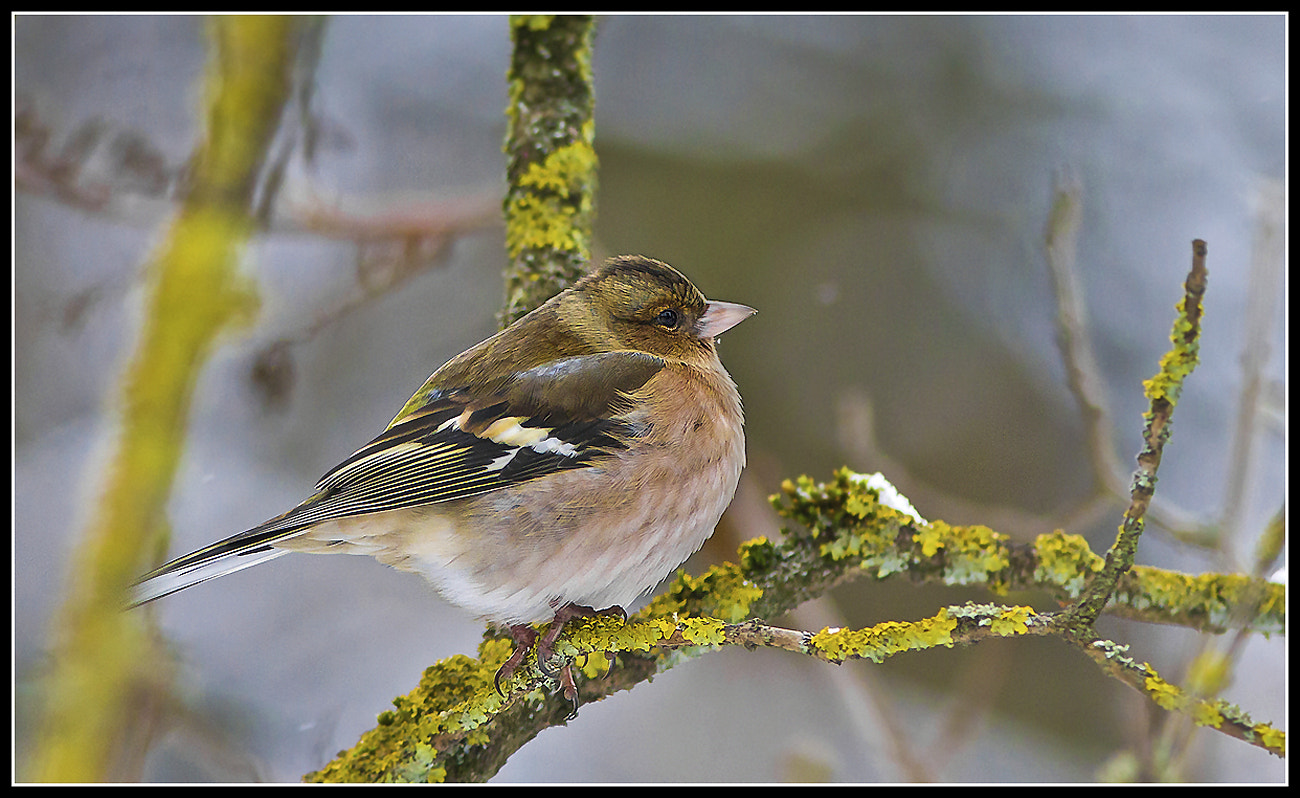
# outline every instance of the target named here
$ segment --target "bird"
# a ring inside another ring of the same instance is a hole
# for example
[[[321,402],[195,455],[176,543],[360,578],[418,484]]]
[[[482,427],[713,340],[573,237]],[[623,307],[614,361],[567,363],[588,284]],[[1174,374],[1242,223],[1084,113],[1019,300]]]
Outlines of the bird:
[[[426,578],[445,600],[510,633],[516,647],[495,675],[498,692],[539,640],[535,625],[551,622],[536,649],[539,668],[552,677],[553,644],[569,619],[596,614],[620,614],[704,545],[734,495],[746,459],[741,396],[718,356],[717,337],[757,312],[743,304],[708,300],[685,275],[665,263],[639,254],[609,258],[533,311],[437,368],[379,435],[322,476],[309,497],[280,516],[163,564],[134,582],[128,606],[139,606],[208,580],[293,552],[362,554]],[[568,663],[558,673],[564,694],[577,708],[576,689]]]

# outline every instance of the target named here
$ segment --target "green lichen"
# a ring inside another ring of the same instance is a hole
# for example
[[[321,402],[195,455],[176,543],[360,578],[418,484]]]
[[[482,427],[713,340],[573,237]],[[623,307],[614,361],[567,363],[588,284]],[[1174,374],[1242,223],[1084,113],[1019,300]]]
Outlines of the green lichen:
[[[1132,659],[1127,657],[1127,653],[1130,647],[1126,644],[1117,644],[1109,640],[1095,640],[1091,645],[1095,648],[1103,652],[1104,657],[1108,660],[1115,660],[1123,665],[1132,663]]]
[[[742,543],[738,549],[738,562],[743,573],[748,574],[769,570],[776,563],[778,556],[777,547],[765,537],[761,536]]]
[[[864,476],[845,467],[835,472],[833,482],[817,483],[807,476],[782,482],[782,493],[772,497],[772,502],[778,513],[800,523],[817,545],[819,555],[834,562],[857,561],[863,569],[874,570],[879,577],[907,570],[911,560],[909,552],[900,549],[895,543],[900,529],[915,522],[911,516],[880,503],[877,492],[868,486]]]

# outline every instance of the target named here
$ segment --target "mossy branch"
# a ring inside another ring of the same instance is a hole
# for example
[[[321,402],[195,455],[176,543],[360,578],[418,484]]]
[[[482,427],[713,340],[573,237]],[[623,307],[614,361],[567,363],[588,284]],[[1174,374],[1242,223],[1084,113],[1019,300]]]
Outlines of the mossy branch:
[[[207,77],[205,138],[197,150],[188,194],[160,249],[149,261],[143,327],[119,387],[120,425],[96,511],[77,550],[54,636],[53,670],[46,681],[42,722],[29,776],[36,781],[93,782],[127,777],[110,769],[137,718],[132,700],[138,695],[151,643],[142,615],[122,612],[127,586],[164,543],[166,504],[181,454],[193,391],[214,342],[222,332],[251,318],[257,307],[256,295],[237,270],[240,249],[253,227],[249,214],[260,169],[289,92],[297,18],[260,16],[213,18],[210,29],[212,53]]]
[[[843,468],[829,484],[803,478],[787,482],[775,502],[781,515],[796,523],[779,543],[759,538],[742,544],[735,562],[713,567],[697,578],[681,573],[669,588],[624,624],[607,616],[572,622],[556,643],[556,657],[582,662],[578,702],[589,703],[631,687],[684,660],[724,645],[779,648],[836,663],[852,658],[879,661],[904,652],[971,644],[993,636],[1055,635],[1076,646],[1111,675],[1143,692],[1161,707],[1186,713],[1194,720],[1282,756],[1286,735],[1224,702],[1203,700],[1160,679],[1152,666],[1125,660],[1123,647],[1095,636],[1076,635],[1057,621],[1064,613],[1043,613],[1026,606],[972,605],[945,608],[932,618],[914,622],[886,622],[864,630],[825,629],[818,632],[779,629],[754,618],[776,617],[840,583],[859,578],[897,576],[952,585],[981,585],[996,593],[1037,588],[1067,603],[1079,597],[1103,564],[1082,538],[1058,532],[1042,535],[1033,544],[1016,544],[986,527],[952,527],[941,522],[925,523],[880,501],[880,490],[865,476]],[[459,655],[430,667],[416,690],[398,699],[360,743],[307,779],[325,781],[475,781],[490,778],[514,750],[548,726],[565,723],[570,707],[531,656],[515,676],[505,698],[496,693],[492,676],[513,648],[510,640],[488,634],[476,659]],[[1120,581],[1107,611],[1121,616],[1221,632],[1230,617],[1250,603],[1248,627],[1266,633],[1285,630],[1285,587],[1261,580],[1233,574],[1188,575],[1136,566]],[[605,654],[618,653],[618,666],[606,673]]]
[[[830,662],[864,658],[877,662],[904,652],[977,643],[983,639],[1031,634],[1061,636],[1097,662],[1109,674],[1138,689],[1163,708],[1185,712],[1197,722],[1282,755],[1285,734],[1223,702],[1202,700],[1160,679],[1151,666],[1123,659],[1123,647],[1095,637],[1073,637],[1056,622],[1059,613],[1041,613],[1027,606],[971,605],[944,608],[935,617],[913,622],[886,622],[864,630],[823,629],[819,632],[779,629],[754,618],[776,617],[837,584],[858,578],[897,576],[956,585],[983,585],[996,593],[1037,587],[1066,602],[1077,595],[1103,562],[1081,538],[1056,532],[1028,545],[1013,544],[992,530],[920,523],[881,503],[865,476],[844,469],[827,485],[804,478],[786,485],[777,502],[783,516],[799,522],[780,543],[758,538],[741,545],[736,562],[716,566],[697,578],[682,573],[666,591],[624,624],[605,616],[571,623],[556,644],[557,657],[582,662],[578,702],[586,704],[625,690],[680,662],[725,645],[779,648]],[[307,779],[323,781],[480,781],[491,777],[514,751],[547,726],[564,724],[571,708],[531,656],[516,674],[505,698],[496,693],[492,677],[513,648],[509,639],[488,635],[475,658],[456,656],[429,667],[416,690],[398,699],[356,746]],[[1197,577],[1138,566],[1122,582],[1108,611],[1129,617],[1214,631],[1247,599],[1259,602],[1250,624],[1259,631],[1282,633],[1285,626],[1285,589],[1280,585],[1237,575],[1206,574]],[[605,656],[617,652],[618,665],[607,673]]]
[[[1185,283],[1185,296],[1177,305],[1178,314],[1171,337],[1173,346],[1161,359],[1159,372],[1143,385],[1151,407],[1144,415],[1143,446],[1137,457],[1138,467],[1132,478],[1131,500],[1115,542],[1107,553],[1103,567],[1078,602],[1067,611],[1062,621],[1080,632],[1091,626],[1113,594],[1121,577],[1132,567],[1145,522],[1144,517],[1153,497],[1164,446],[1171,436],[1172,414],[1187,378],[1199,362],[1200,321],[1207,280],[1205,241],[1193,240],[1193,264]]]
[[[594,212],[597,157],[594,148],[594,92],[591,62],[595,23],[591,16],[534,16],[511,16],[512,55],[508,76],[507,138],[505,144],[508,186],[504,203],[508,265],[505,276],[506,298],[500,321],[504,327],[581,277],[590,258]]]

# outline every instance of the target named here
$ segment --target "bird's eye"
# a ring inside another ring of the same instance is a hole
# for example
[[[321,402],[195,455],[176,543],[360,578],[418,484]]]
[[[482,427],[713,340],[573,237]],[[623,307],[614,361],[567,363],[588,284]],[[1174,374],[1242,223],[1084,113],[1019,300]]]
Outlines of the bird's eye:
[[[660,312],[655,318],[655,323],[669,330],[676,328],[679,322],[679,313],[673,309],[667,309]]]

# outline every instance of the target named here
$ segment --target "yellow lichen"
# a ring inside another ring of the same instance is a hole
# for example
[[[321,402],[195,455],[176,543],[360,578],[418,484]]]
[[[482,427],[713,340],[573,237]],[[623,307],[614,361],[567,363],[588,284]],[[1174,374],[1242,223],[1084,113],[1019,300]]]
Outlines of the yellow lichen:
[[[811,648],[822,653],[829,660],[838,662],[853,657],[866,658],[878,663],[895,654],[906,651],[953,645],[952,634],[958,622],[949,616],[945,609],[935,616],[918,622],[885,622],[863,630],[824,629],[813,635],[809,642]]]
[[[1039,535],[1035,541],[1035,549],[1038,555],[1038,562],[1034,574],[1035,580],[1047,585],[1060,585],[1070,597],[1075,598],[1080,595],[1091,574],[1101,570],[1105,561],[1092,551],[1083,537],[1056,530],[1052,533]]]
[[[685,618],[679,620],[678,624],[681,630],[683,638],[689,642],[698,645],[721,645],[725,640],[724,632],[726,624],[715,618]]]
[[[922,528],[913,535],[913,540],[921,545],[922,555],[927,558],[934,556],[945,545],[944,538],[941,532],[941,528],[937,523]]]
[[[941,521],[935,521],[917,530],[912,539],[921,546],[921,553],[924,558],[932,557],[940,551],[944,550],[944,581],[950,584],[996,583],[998,574],[1010,564],[1005,552],[1007,537],[983,525],[955,527]]]
[[[530,164],[518,181],[520,186],[564,193],[580,190],[589,185],[594,176],[597,160],[594,150],[588,140],[578,140],[557,149],[548,155],[543,162]]]
[[[534,14],[530,15],[524,14],[516,14],[509,17],[511,25],[517,27],[525,27],[531,30],[540,31],[548,29],[554,20],[555,15]]]
[[[1155,670],[1147,663],[1143,663],[1142,667],[1146,674],[1144,682],[1144,686],[1150,698],[1159,706],[1168,710],[1177,710],[1184,705],[1185,701],[1182,691],[1178,688],[1162,679]]]
[[[1277,729],[1268,724],[1259,724],[1251,728],[1260,738],[1263,743],[1269,750],[1277,752],[1282,755],[1285,755],[1286,738],[1286,732]]]
[[[855,517],[861,519],[865,519],[869,517],[875,509],[877,505],[874,497],[868,494],[855,494],[849,496],[845,503],[845,508],[846,512]]]
[[[1199,363],[1199,339],[1196,334],[1198,325],[1190,319],[1184,298],[1176,306],[1178,313],[1170,338],[1174,346],[1161,357],[1159,373],[1142,383],[1147,398],[1154,402],[1163,401],[1172,405],[1176,404],[1184,382]]]
[[[735,623],[749,618],[751,605],[763,596],[763,589],[747,579],[737,565],[730,563],[712,566],[701,576],[693,577],[681,571],[666,591],[651,602],[644,612],[649,617],[671,616],[684,611],[691,605],[689,614],[714,617],[728,623]],[[707,603],[699,606],[694,604],[707,599]]]
[[[1283,631],[1285,624],[1285,592],[1283,588],[1246,575],[1209,573],[1194,575],[1143,566],[1134,566],[1131,579],[1116,592],[1116,601],[1138,610],[1154,610],[1172,618],[1185,619],[1203,617],[1206,624],[1221,629],[1230,624],[1233,614],[1249,608],[1253,628],[1263,631]]]
[[[989,626],[994,633],[1003,636],[1022,634],[1027,633],[1030,619],[1036,616],[1036,612],[1032,608],[1023,606],[1002,608],[990,621]]]
[[[551,248],[569,251],[585,251],[587,235],[574,224],[579,212],[555,197],[542,198],[532,195],[523,195],[510,201],[507,208],[507,246],[512,258],[528,248]]]
[[[1191,707],[1191,716],[1194,723],[1201,726],[1206,726],[1214,728],[1220,728],[1224,719],[1216,704],[1208,701],[1198,701]]]

